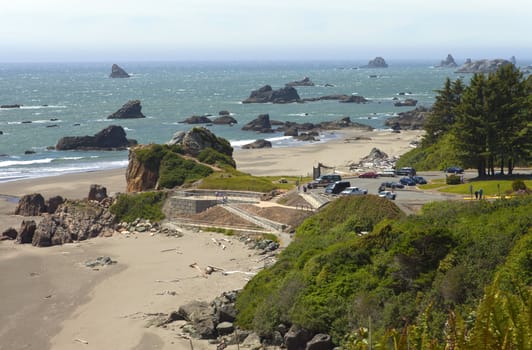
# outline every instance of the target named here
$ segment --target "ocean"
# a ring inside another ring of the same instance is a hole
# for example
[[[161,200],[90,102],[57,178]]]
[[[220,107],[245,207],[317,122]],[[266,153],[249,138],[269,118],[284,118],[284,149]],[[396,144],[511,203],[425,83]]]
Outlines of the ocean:
[[[436,62],[412,61],[388,62],[390,68],[378,69],[357,68],[368,62],[327,62],[121,62],[98,63],[0,63],[0,105],[21,104],[22,108],[0,108],[0,182],[29,178],[123,167],[127,166],[128,151],[57,151],[50,148],[63,136],[93,135],[109,125],[122,125],[130,139],[136,139],[140,144],[168,142],[176,131],[186,131],[195,126],[180,122],[193,115],[218,115],[219,111],[226,110],[239,122],[235,126],[221,125],[206,126],[214,133],[229,140],[235,149],[259,138],[271,139],[274,147],[288,147],[301,143],[281,134],[257,134],[240,128],[260,114],[268,113],[271,120],[306,122],[332,121],[348,116],[353,120],[382,130],[386,119],[413,107],[394,107],[393,97],[418,99],[418,106],[432,106],[436,89],[442,88],[446,76],[454,80],[459,77],[452,69],[433,68]],[[268,84],[276,89],[291,81],[300,80],[307,76],[317,85],[312,87],[295,87],[302,98],[336,94],[358,94],[370,100],[367,104],[340,103],[336,101],[325,101],[284,104],[242,104],[252,91]],[[110,120],[106,118],[131,99],[139,99],[146,119]],[[117,63],[130,74],[132,78],[120,79],[109,78],[112,63]],[[320,136],[322,142],[335,135],[325,134]]]

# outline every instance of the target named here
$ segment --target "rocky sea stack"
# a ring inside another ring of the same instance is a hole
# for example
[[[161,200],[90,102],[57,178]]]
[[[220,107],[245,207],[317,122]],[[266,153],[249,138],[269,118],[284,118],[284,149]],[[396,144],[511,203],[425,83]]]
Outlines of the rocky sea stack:
[[[285,87],[274,91],[270,85],[265,85],[259,89],[252,91],[250,95],[246,100],[242,101],[242,103],[274,103],[278,104],[285,103],[300,102],[300,97],[296,89],[290,86]]]
[[[117,111],[107,117],[107,119],[128,119],[145,118],[141,111],[142,107],[141,106],[141,102],[138,100],[130,100],[125,104]]]
[[[495,72],[500,67],[513,64],[509,61],[504,59],[497,59],[491,60],[485,59],[474,61],[467,59],[465,63],[458,69],[457,68],[456,73],[486,73]]]
[[[64,137],[59,140],[55,148],[58,150],[122,150],[137,144],[137,140],[127,139],[126,134],[124,130],[121,126],[111,125],[92,136],[74,136]]]
[[[110,76],[110,78],[129,78],[130,76],[125,70],[116,64],[113,64],[112,66],[112,70]]]
[[[367,65],[363,66],[363,68],[388,68],[388,65],[384,59],[385,58],[380,57],[376,57],[375,59],[369,61]]]
[[[449,53],[445,60],[442,60],[438,66],[438,67],[445,68],[455,68],[458,66],[455,61],[452,55],[450,54]]]

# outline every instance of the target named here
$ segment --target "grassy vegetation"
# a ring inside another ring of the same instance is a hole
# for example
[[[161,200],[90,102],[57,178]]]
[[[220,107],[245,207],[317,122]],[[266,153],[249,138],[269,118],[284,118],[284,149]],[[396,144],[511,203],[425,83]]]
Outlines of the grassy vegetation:
[[[243,173],[231,168],[227,168],[222,172],[216,172],[205,178],[202,181],[198,186],[199,188],[206,189],[232,190],[237,191],[251,191],[267,193],[277,189],[292,189],[295,185],[295,178],[287,177],[258,177]],[[279,181],[284,178],[288,181],[286,183]]]
[[[515,180],[481,180],[477,181],[471,181],[463,184],[446,186],[439,189],[442,192],[466,195],[470,195],[470,186],[472,186],[474,191],[482,189],[485,196],[499,196],[499,194],[509,194],[513,192],[512,184]],[[525,180],[524,182],[528,189],[532,187],[532,180]]]
[[[232,236],[235,235],[235,231],[231,229],[227,229],[218,227],[208,227],[202,229],[207,232],[212,232],[221,233],[228,236]]]
[[[487,320],[481,320],[475,325],[475,314],[491,316],[479,302],[486,294],[484,288],[494,282],[496,274],[501,273],[501,280],[496,286],[511,299],[518,296],[522,283],[532,279],[530,250],[532,239],[532,196],[519,196],[510,200],[466,202],[450,201],[430,203],[424,206],[421,215],[405,217],[391,201],[370,195],[353,198],[340,198],[298,227],[294,241],[281,253],[277,262],[273,267],[262,271],[247,284],[237,301],[238,316],[237,323],[244,328],[252,328],[264,336],[271,335],[279,323],[299,326],[314,332],[331,333],[336,344],[343,344],[350,349],[367,349],[354,346],[354,331],[368,326],[368,318],[372,320],[373,339],[389,339],[393,335],[406,346],[395,348],[443,349],[448,335],[450,312],[462,320],[467,320],[460,329],[469,331]],[[408,328],[411,336],[410,340],[401,339],[401,335]],[[514,277],[519,276],[519,285]]]
[[[138,218],[144,219],[148,219],[152,221],[159,221],[165,218],[162,211],[162,207],[166,196],[166,192],[141,192],[143,193],[129,194],[120,194],[115,203],[111,206],[110,211],[116,216],[119,221],[132,222]]]

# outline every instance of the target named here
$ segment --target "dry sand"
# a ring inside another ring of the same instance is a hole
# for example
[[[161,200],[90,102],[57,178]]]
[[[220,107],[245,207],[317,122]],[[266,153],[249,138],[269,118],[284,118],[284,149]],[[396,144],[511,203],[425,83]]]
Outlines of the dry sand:
[[[98,238],[79,243],[47,248],[16,245],[12,242],[0,242],[0,349],[190,349],[190,343],[176,336],[177,332],[161,328],[145,327],[151,313],[169,313],[190,300],[210,300],[225,291],[244,287],[246,280],[243,274],[223,275],[217,272],[205,278],[189,265],[195,262],[202,266],[211,265],[230,270],[251,271],[260,266],[257,255],[235,239],[225,251],[213,243],[212,238],[221,238],[219,234],[186,232],[182,238],[144,235],[131,236],[117,235],[110,238]],[[239,170],[256,175],[311,175],[313,166],[320,162],[342,172],[347,162],[358,161],[376,147],[392,156],[402,154],[410,149],[409,143],[421,137],[421,132],[409,131],[398,134],[387,132],[363,132],[359,130],[342,131],[342,137],[330,142],[309,144],[299,147],[236,151],[234,155]],[[0,183],[0,232],[9,227],[18,228],[23,218],[12,215],[16,205],[12,198],[31,193],[40,193],[46,198],[57,195],[72,199],[86,198],[91,184],[104,185],[109,193],[124,192],[126,187],[125,168],[108,171],[66,175],[62,176]],[[85,267],[83,262],[103,255],[110,256],[117,264],[104,267],[96,271]],[[215,349],[205,342],[194,342],[194,349]],[[175,251],[161,252],[172,247]]]

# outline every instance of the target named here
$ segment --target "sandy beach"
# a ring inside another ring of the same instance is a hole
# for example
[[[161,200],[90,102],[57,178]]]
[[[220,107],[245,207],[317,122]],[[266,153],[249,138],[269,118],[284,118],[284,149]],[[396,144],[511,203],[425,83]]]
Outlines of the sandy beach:
[[[108,238],[98,238],[78,243],[46,248],[36,248],[29,245],[17,245],[10,241],[0,242],[0,279],[2,283],[2,299],[0,303],[0,349],[190,349],[190,342],[177,336],[179,329],[145,328],[153,314],[174,312],[180,305],[193,300],[210,301],[224,291],[242,288],[246,282],[246,275],[238,273],[230,275],[215,273],[206,278],[188,265],[195,263],[201,266],[217,266],[226,270],[255,271],[262,266],[256,253],[234,238],[224,251],[211,239],[224,237],[215,233],[185,231],[183,237],[168,237],[160,235],[118,235]],[[407,131],[396,134],[388,131],[363,132],[358,129],[342,132],[341,137],[327,143],[306,144],[299,147],[235,151],[234,157],[239,170],[256,175],[311,175],[313,166],[320,162],[342,173],[347,162],[357,162],[375,147],[391,156],[398,156],[411,149],[410,142],[420,139],[422,132]],[[55,177],[0,183],[0,232],[10,227],[18,228],[23,218],[12,215],[16,205],[14,199],[28,193],[40,193],[46,198],[57,195],[72,199],[86,198],[91,184],[104,185],[109,193],[125,192],[125,168],[106,171],[72,174]],[[86,268],[84,262],[99,256],[109,256],[118,263],[97,269]],[[206,342],[194,342],[194,349],[216,349]]]

